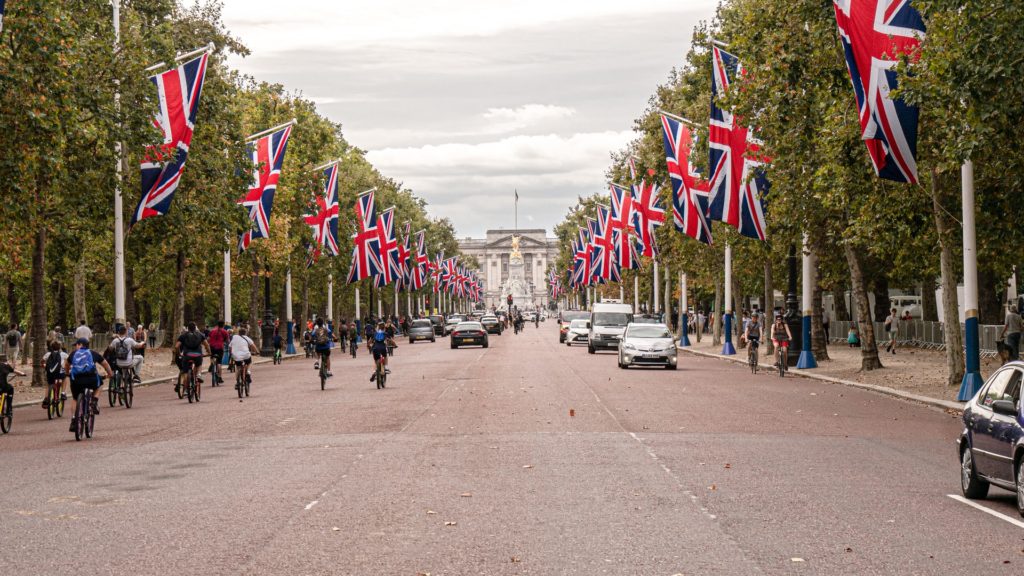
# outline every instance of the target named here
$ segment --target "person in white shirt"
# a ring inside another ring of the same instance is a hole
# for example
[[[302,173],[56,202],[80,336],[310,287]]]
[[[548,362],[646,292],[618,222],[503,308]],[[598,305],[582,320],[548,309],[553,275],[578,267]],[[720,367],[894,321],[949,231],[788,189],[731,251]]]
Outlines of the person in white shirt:
[[[79,326],[74,333],[75,339],[82,339],[91,340],[93,333],[84,320],[82,320]]]
[[[127,335],[127,328],[123,325],[118,325],[117,330],[117,335],[111,343],[116,359],[116,363],[119,368],[132,368],[135,374],[136,381],[141,373],[144,356],[134,353],[135,350],[140,350],[146,346],[146,342],[138,342]]]
[[[237,368],[240,372],[241,381],[245,382],[248,377],[248,370],[252,360],[252,355],[259,353],[252,339],[248,338],[246,328],[242,327],[232,336],[228,345],[231,356],[234,361]]]

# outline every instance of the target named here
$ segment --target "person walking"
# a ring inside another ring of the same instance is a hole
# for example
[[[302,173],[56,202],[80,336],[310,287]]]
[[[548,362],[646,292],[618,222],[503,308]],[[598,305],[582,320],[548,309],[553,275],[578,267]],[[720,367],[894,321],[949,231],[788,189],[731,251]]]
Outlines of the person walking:
[[[1008,310],[1001,335],[1004,340],[1009,352],[1009,361],[1019,360],[1019,352],[1021,333],[1022,320],[1019,314],[1018,309],[1015,305],[1011,305]]]
[[[22,335],[16,323],[12,323],[9,327],[10,328],[5,337],[7,348],[7,358],[12,366],[17,364],[20,354],[22,339]]]
[[[74,336],[77,341],[83,339],[91,341],[93,334],[92,330],[89,327],[84,319],[80,321],[79,327],[75,331]]]
[[[884,324],[885,330],[889,335],[889,340],[886,346],[886,351],[896,354],[897,338],[898,334],[899,318],[897,310],[893,308],[889,316],[885,320]]]

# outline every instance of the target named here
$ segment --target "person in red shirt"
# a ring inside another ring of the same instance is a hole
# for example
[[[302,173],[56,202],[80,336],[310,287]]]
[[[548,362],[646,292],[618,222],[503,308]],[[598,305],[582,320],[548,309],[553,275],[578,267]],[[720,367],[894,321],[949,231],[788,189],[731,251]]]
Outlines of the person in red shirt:
[[[215,380],[219,383],[223,383],[221,376],[221,361],[223,357],[224,350],[224,346],[228,338],[228,333],[224,328],[224,321],[219,321],[214,329],[209,334],[208,339],[210,346]]]

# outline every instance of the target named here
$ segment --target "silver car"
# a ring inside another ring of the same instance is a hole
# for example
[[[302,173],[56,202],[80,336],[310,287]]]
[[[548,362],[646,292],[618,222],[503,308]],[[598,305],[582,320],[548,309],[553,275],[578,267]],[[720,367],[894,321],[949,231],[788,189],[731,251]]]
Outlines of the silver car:
[[[565,337],[565,344],[570,347],[574,344],[587,344],[589,340],[590,323],[589,319],[577,319],[571,321]]]
[[[633,366],[663,366],[667,369],[677,370],[677,349],[671,330],[664,324],[646,324],[630,323],[627,327],[619,344],[618,363],[619,367],[624,369]]]
[[[411,344],[417,341],[423,340],[435,342],[435,336],[433,324],[429,318],[413,320],[408,330],[409,342]]]

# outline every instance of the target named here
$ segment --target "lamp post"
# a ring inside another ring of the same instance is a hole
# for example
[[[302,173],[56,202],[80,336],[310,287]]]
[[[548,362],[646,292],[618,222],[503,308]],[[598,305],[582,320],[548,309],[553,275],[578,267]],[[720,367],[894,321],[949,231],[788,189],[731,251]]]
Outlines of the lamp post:
[[[788,288],[786,300],[786,309],[784,315],[784,320],[790,331],[792,338],[787,355],[787,366],[794,366],[798,363],[802,341],[802,320],[798,304],[796,292],[797,288],[797,267],[796,246],[791,244],[789,249],[788,264]]]
[[[731,284],[732,280],[732,254],[731,245],[727,244],[725,248],[725,269],[724,274],[725,278],[724,287],[725,304],[724,325],[724,341],[722,355],[735,355],[736,351],[732,341],[732,288]],[[716,309],[715,313],[719,312]]]
[[[274,317],[271,309],[270,296],[270,277],[271,273],[269,263],[270,262],[266,262],[263,269],[264,281],[264,310],[263,323],[261,332],[262,336],[261,349],[260,354],[263,356],[272,356],[274,352],[273,343],[274,326],[273,325]]]
[[[980,361],[977,258],[975,212],[975,196],[973,162],[969,160],[962,165],[962,201],[965,323],[965,371],[958,397],[959,401],[970,401],[984,383],[980,373]]]
[[[802,270],[802,305],[803,311],[801,331],[801,339],[802,343],[801,350],[797,364],[797,368],[804,369],[812,369],[818,367],[812,350],[811,331],[813,308],[813,284],[812,280],[813,272],[812,268],[813,264],[808,243],[808,236],[805,232],[803,237]]]

